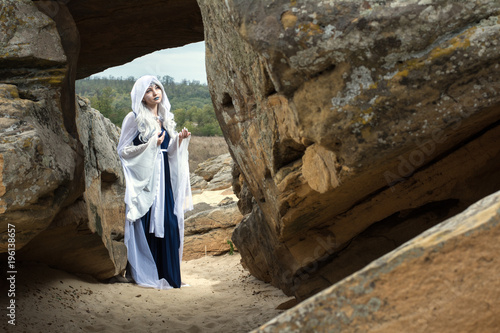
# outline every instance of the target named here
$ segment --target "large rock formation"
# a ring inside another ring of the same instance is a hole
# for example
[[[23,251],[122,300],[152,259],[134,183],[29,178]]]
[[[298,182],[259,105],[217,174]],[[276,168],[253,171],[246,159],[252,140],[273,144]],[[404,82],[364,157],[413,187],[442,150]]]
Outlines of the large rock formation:
[[[82,119],[74,99],[74,78],[86,76],[160,48],[177,46],[202,39],[201,30],[205,26],[208,79],[218,117],[237,167],[232,174],[241,212],[246,215],[233,237],[246,265],[254,275],[302,299],[342,279],[411,238],[500,188],[500,129],[499,2],[494,0],[464,1],[444,0],[330,1],[197,0],[183,1],[127,1],[111,2],[75,0],[48,1],[0,0],[0,222],[1,251],[5,251],[7,223],[16,224],[16,248],[22,248],[36,237],[61,243],[67,234],[73,242],[56,246],[72,255],[67,258],[57,257],[59,263],[83,260],[77,246],[93,249],[78,267],[101,278],[115,274],[124,267],[120,226],[112,220],[122,214],[121,201],[105,207],[101,204],[120,197],[120,177],[116,162],[103,156],[113,147],[106,145],[101,152],[93,141],[101,130],[109,132],[112,141],[117,135],[103,123],[92,128],[82,123],[104,121],[90,111]],[[40,249],[35,242],[23,251],[27,258]]]
[[[92,0],[66,0],[67,6],[74,19],[81,38],[81,48],[78,61],[78,78],[83,78],[111,67],[124,64],[140,56],[162,49],[177,47],[203,40],[203,27],[200,10],[195,0],[172,0],[168,1],[154,0],[145,0],[141,1],[133,0],[110,1]],[[151,71],[154,72],[156,68],[152,64]]]
[[[79,198],[56,215],[49,226],[19,251],[19,260],[31,260],[43,262],[55,267],[69,271],[89,274],[99,279],[105,279],[120,273],[125,269],[127,261],[126,248],[123,242],[125,206],[123,201],[124,195],[124,180],[121,164],[115,149],[119,138],[119,129],[95,109],[91,109],[87,99],[78,99],[77,117],[78,133],[84,149],[84,172],[85,190]]]
[[[0,200],[1,204],[0,229],[2,239],[0,252],[5,252],[7,245],[5,232],[9,223],[15,226],[15,244],[19,259],[39,260],[70,271],[87,273],[99,278],[111,277],[124,269],[126,263],[125,248],[121,239],[123,235],[123,182],[120,165],[115,150],[119,132],[115,126],[80,101],[78,114],[74,104],[74,73],[76,58],[68,59],[72,54],[70,45],[79,45],[76,40],[77,32],[68,31],[73,26],[71,16],[62,6],[51,20],[49,7],[46,2],[37,3],[37,8],[32,1],[5,1],[1,2],[2,21],[0,38],[1,62],[0,77],[1,140],[0,145],[1,183]]]
[[[500,117],[500,30],[498,1],[467,2],[448,0],[416,1],[280,1],[198,0],[205,25],[206,59],[208,80],[217,115],[231,152],[257,204],[233,234],[233,239],[251,273],[302,299],[332,284],[431,226],[464,209],[473,202],[500,188],[500,131],[498,124]]]
[[[38,11],[30,0],[10,1],[2,0],[0,10],[1,19],[0,30],[0,114],[1,118],[0,165],[0,235],[1,239],[0,252],[5,252],[7,223],[16,224],[16,248],[20,249],[49,225],[61,209],[75,201],[83,191],[83,151],[80,142],[66,130],[59,97],[62,91],[62,84],[67,74],[67,61],[55,23],[50,18]]]
[[[253,332],[458,332],[496,332],[500,324],[498,310],[500,306],[500,265],[498,265],[500,249],[500,191],[472,205],[464,212],[432,228],[354,274],[277,317]]]
[[[165,2],[158,0],[116,2],[68,0],[0,0],[0,254],[7,249],[7,231],[9,223],[16,226],[16,248],[20,259],[40,260],[70,271],[88,273],[103,279],[122,271],[126,263],[125,248],[123,244],[123,178],[115,149],[119,130],[81,100],[75,101],[74,78],[87,76],[114,65],[118,65],[155,50],[203,40],[203,28],[199,8],[194,0]]]

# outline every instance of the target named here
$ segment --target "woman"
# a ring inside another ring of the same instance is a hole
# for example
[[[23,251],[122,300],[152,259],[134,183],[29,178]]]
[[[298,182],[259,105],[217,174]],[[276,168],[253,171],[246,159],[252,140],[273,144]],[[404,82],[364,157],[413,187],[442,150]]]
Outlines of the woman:
[[[190,133],[184,128],[179,134],[175,130],[174,116],[170,111],[170,104],[162,85],[155,76],[143,76],[137,80],[131,92],[132,110],[123,121],[119,143],[117,148],[123,167],[126,183],[125,201],[126,205],[125,239],[130,272],[138,285],[163,289],[181,287],[180,268],[184,236],[184,212],[192,208],[191,190],[189,181],[188,148]]]

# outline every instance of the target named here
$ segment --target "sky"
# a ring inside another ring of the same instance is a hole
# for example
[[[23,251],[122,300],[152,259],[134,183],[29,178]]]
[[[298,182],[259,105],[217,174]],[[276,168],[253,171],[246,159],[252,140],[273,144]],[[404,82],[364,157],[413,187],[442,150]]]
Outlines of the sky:
[[[205,64],[205,47],[204,42],[199,42],[186,45],[181,47],[162,50],[143,56],[123,65],[109,68],[102,72],[93,75],[93,77],[106,77],[110,76],[126,78],[130,76],[137,78],[143,75],[149,74],[157,76],[162,76],[167,75],[173,78],[175,82],[180,82],[185,79],[188,81],[198,81],[203,84],[207,84]]]

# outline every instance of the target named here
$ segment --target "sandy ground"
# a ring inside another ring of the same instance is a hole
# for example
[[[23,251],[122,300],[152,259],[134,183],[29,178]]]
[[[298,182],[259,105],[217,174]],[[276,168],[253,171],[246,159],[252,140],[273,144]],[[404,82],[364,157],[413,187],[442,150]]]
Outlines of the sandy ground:
[[[2,291],[2,320],[0,330],[6,327],[7,332],[121,332],[125,331],[144,332],[247,332],[261,325],[282,312],[277,306],[291,299],[275,288],[254,278],[241,266],[239,253],[215,257],[207,257],[181,263],[182,280],[191,286],[178,289],[162,290],[141,287],[130,283],[101,283],[85,276],[77,276],[51,268],[43,264],[33,263],[19,264],[16,285],[16,326],[8,325],[5,313],[5,293]]]
[[[155,332],[218,332],[250,332],[284,311],[275,309],[281,304],[294,299],[283,294],[280,290],[253,277],[240,265],[240,254],[217,256],[182,262],[181,268],[182,280],[190,286],[178,289],[162,290],[140,287],[131,283],[103,283],[84,275],[75,275],[51,268],[44,264],[36,263],[17,263],[15,306],[16,326],[9,325],[5,307],[12,298],[8,298],[4,278],[1,284],[0,304],[1,310],[0,332]],[[216,191],[205,191],[200,194],[193,195],[194,204],[204,202],[215,205],[227,197],[237,200],[231,189]]]
[[[193,205],[204,202],[209,204],[214,205],[218,204],[222,200],[226,198],[230,198],[235,201],[239,200],[233,192],[231,188],[227,189],[220,190],[214,191],[204,191],[200,193],[193,194]]]

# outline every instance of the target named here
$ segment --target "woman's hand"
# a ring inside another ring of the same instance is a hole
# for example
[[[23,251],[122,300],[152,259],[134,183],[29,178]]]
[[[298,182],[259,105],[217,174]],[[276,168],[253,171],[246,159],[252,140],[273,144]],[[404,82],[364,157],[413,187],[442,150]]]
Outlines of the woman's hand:
[[[165,136],[165,132],[164,131],[162,135],[162,132],[158,132],[157,146],[160,146],[164,140]]]
[[[184,127],[180,133],[179,131],[179,147],[183,139],[188,137],[192,134],[185,128]]]

